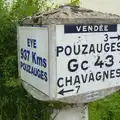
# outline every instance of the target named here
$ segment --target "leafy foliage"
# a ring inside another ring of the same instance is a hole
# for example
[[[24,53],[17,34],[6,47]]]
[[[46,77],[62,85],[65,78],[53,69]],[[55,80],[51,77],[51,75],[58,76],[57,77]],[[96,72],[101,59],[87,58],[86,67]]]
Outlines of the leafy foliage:
[[[49,103],[45,104],[36,100],[35,100],[28,95],[24,90],[19,84],[18,80],[17,55],[17,30],[16,25],[18,21],[24,17],[28,16],[33,14],[39,10],[44,10],[46,6],[46,1],[38,0],[18,0],[13,3],[11,7],[10,7],[6,4],[4,0],[0,0],[0,120],[45,120],[49,119],[51,111],[51,106],[49,106]]]
[[[79,6],[80,4],[80,0],[71,0],[69,4],[71,5],[75,5]]]
[[[36,12],[45,10],[47,7],[47,1],[49,0],[16,0],[18,1],[14,2],[11,8],[11,13],[14,18],[18,20],[20,20],[20,19],[25,17],[28,16],[29,16],[36,13]]]
[[[120,99],[120,91],[118,91],[118,92],[110,96],[105,98],[106,99],[101,100],[91,103],[90,102],[89,109],[89,113],[90,111],[89,116],[90,114],[89,119],[92,120],[120,120],[120,116],[119,118],[120,112],[120,107],[119,103]]]

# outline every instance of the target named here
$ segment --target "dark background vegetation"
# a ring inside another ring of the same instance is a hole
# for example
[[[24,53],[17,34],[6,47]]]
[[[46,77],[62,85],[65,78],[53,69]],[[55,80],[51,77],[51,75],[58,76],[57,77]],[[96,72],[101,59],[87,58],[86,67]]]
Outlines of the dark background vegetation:
[[[25,17],[33,14],[39,11],[40,12],[50,9],[47,4],[47,1],[43,0],[16,0],[11,6],[4,0],[0,0],[0,120],[49,120],[50,118],[50,114],[52,113],[53,107],[58,108],[62,106],[60,103],[58,103],[54,105],[50,103],[41,102],[32,98],[31,96],[27,94],[25,90],[23,89],[19,83],[18,78],[17,57],[17,29],[16,27],[20,20]],[[120,92],[117,92],[117,93],[103,100],[101,100],[89,104],[89,119],[92,120],[120,120]],[[76,4],[80,0],[74,0],[76,1],[71,1],[71,4]]]

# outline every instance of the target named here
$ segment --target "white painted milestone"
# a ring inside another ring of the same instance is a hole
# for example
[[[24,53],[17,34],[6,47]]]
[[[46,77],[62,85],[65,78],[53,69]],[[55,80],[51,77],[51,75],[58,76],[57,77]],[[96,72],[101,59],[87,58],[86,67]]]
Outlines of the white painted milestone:
[[[48,28],[46,27],[19,27],[18,30],[18,47],[19,51],[18,55],[19,59],[19,68],[20,78],[27,83],[38,90],[42,91],[45,94],[49,95],[49,85],[48,68]]]
[[[56,39],[57,61],[57,98],[59,98],[81,94],[87,93],[113,87],[120,86],[120,25],[113,24],[106,24],[98,25],[96,24],[84,25],[80,24],[82,25],[56,25]]]

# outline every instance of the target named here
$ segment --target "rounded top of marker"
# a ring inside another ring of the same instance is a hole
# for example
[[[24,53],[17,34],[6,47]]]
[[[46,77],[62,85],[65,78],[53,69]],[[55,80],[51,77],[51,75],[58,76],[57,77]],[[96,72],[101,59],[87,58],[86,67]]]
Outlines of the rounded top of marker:
[[[38,13],[23,19],[21,22],[22,24],[20,25],[38,25],[42,26],[42,25],[59,24],[84,24],[82,23],[86,24],[90,23],[90,24],[94,23],[98,23],[96,22],[99,21],[99,23],[104,23],[102,22],[109,24],[120,24],[120,16],[113,14],[109,13],[108,15],[108,13],[104,13],[95,11],[88,9],[77,6],[62,5],[60,6],[58,7],[60,8],[56,8],[50,11],[47,11],[43,13]]]

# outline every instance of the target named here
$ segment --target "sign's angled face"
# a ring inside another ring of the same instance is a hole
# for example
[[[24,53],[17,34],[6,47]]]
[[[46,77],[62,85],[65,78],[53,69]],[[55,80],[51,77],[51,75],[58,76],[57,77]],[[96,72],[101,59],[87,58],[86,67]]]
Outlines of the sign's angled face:
[[[43,92],[48,95],[49,95],[49,89],[48,66],[48,30],[47,28],[35,27],[19,27],[18,30],[18,36],[19,50],[18,54],[19,60],[19,68],[20,78],[30,85],[39,90]]]
[[[89,24],[91,25],[56,25],[56,38],[57,60],[57,96],[58,98],[85,93],[100,90],[107,88],[115,87],[120,85],[120,25],[112,25],[108,24],[98,25],[93,25]]]

